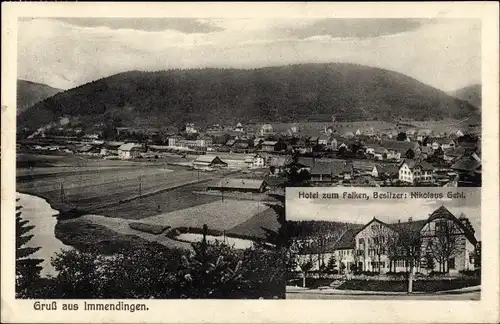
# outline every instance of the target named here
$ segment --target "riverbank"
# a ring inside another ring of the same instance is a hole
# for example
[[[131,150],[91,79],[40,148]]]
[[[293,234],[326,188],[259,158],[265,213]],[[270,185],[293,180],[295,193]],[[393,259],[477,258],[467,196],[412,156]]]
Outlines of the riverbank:
[[[25,194],[17,192],[16,196],[19,200],[17,205],[22,207],[21,211],[23,220],[29,221],[28,225],[35,227],[28,234],[34,236],[31,240],[27,242],[26,246],[31,247],[39,247],[41,248],[29,257],[32,258],[43,259],[41,275],[46,276],[56,275],[56,271],[51,264],[51,258],[63,250],[68,250],[72,247],[65,244],[55,237],[55,229],[57,222],[56,216],[60,213],[53,208],[45,199],[32,195]]]

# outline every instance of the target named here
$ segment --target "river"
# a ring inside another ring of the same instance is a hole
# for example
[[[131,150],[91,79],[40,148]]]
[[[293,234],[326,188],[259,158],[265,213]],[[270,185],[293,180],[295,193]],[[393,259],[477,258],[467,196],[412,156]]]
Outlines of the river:
[[[18,206],[22,206],[22,219],[30,221],[27,225],[36,226],[27,235],[31,234],[35,236],[25,245],[29,247],[42,247],[38,251],[31,255],[30,258],[37,258],[45,260],[40,264],[43,268],[41,272],[42,276],[56,275],[57,273],[51,263],[51,259],[58,251],[71,249],[71,247],[64,244],[56,238],[54,232],[57,221],[56,217],[59,212],[51,208],[50,204],[45,199],[35,196],[21,193],[17,193],[17,198],[21,199],[17,203]]]

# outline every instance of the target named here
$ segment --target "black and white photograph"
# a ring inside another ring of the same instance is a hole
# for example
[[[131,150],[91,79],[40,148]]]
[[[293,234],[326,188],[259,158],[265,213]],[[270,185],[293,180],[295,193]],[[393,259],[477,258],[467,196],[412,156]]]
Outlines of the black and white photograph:
[[[479,300],[481,289],[481,192],[479,188],[453,189],[455,190],[416,188],[414,192],[404,188],[356,188],[352,190],[344,190],[337,188],[318,190],[315,198],[307,188],[294,188],[287,192],[287,222],[292,258],[287,271],[287,298],[322,299],[397,299],[444,300]]]
[[[289,186],[481,186],[481,125],[480,20],[467,19],[301,19],[43,18],[31,17],[18,20],[17,146],[16,175],[18,198],[18,281],[20,298],[284,298],[284,258],[280,249],[284,187]]]
[[[493,303],[491,272],[499,262],[490,258],[499,234],[484,229],[498,225],[493,199],[498,199],[498,188],[492,188],[498,167],[498,86],[494,81],[498,51],[492,41],[499,20],[485,4],[440,5],[319,3],[137,3],[24,3],[2,5],[2,64],[2,253],[2,298],[10,303],[4,318],[31,321],[46,313],[48,320],[116,322],[323,322],[327,315],[314,300],[339,300],[366,305],[374,300],[405,302],[393,313],[384,308],[385,316],[407,316],[417,322],[426,301],[474,304],[461,319],[488,318],[486,303]],[[340,322],[370,322],[370,314],[355,311],[336,315]]]

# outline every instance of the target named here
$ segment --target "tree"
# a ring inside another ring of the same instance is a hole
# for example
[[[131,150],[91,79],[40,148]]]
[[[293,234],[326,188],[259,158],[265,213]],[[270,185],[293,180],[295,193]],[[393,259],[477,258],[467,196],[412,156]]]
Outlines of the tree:
[[[39,264],[43,262],[43,259],[35,259],[29,257],[40,249],[40,247],[28,247],[27,244],[34,236],[33,234],[27,234],[33,230],[35,226],[27,224],[30,222],[22,219],[21,206],[16,206],[16,298],[28,298],[33,297],[33,292],[31,288],[35,286],[41,279],[40,274],[42,268]]]
[[[404,132],[399,132],[396,139],[398,141],[406,141],[407,139],[407,134]]]
[[[413,159],[415,158],[415,154],[414,150],[410,148],[410,149],[407,150],[405,155],[407,159]]]
[[[433,237],[428,238],[427,243],[427,252],[439,263],[440,271],[449,273],[449,261],[452,256],[454,256],[458,249],[460,244],[460,230],[452,221],[446,220],[437,222]]]
[[[292,239],[291,244],[289,250],[294,261],[293,263],[294,267],[288,270],[295,271],[298,269],[302,276],[302,285],[305,289],[306,285],[306,280],[308,272],[313,269],[316,256],[310,250],[307,241],[298,239]]]
[[[327,264],[326,268],[327,272],[331,273],[335,273],[337,270],[337,261],[335,255],[336,254],[332,254],[327,263]]]
[[[395,235],[395,231],[391,229],[384,225],[378,224],[380,226],[372,227],[373,235],[373,240],[372,249],[373,249],[378,262],[377,269],[379,273],[381,270],[381,260],[382,256],[388,254],[388,243],[392,240]]]
[[[413,231],[410,229],[405,229],[399,231],[399,258],[405,261],[409,268],[408,277],[408,292],[412,294],[413,288],[413,279],[415,267],[418,263],[420,259],[421,254],[421,237],[419,231]]]
[[[338,149],[338,155],[341,156],[346,156],[347,152],[347,148],[344,146],[340,146]]]

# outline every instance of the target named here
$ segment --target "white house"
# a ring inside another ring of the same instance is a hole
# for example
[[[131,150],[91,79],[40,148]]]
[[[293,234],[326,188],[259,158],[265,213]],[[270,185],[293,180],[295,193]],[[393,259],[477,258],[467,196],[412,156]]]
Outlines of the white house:
[[[245,159],[245,164],[250,168],[261,168],[266,167],[266,163],[265,159],[262,155],[258,154],[254,154],[256,155],[248,155]]]
[[[118,157],[121,159],[129,159],[134,158],[138,156],[140,152],[141,145],[140,145],[133,143],[125,143],[118,147]]]
[[[433,180],[433,173],[434,167],[430,164],[424,161],[420,161],[411,159],[405,159],[400,163],[399,170],[399,180],[405,182],[411,183],[420,182],[427,182]]]

